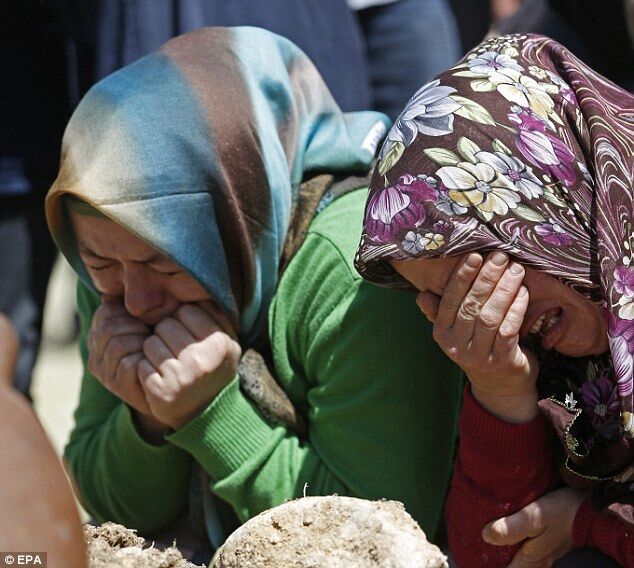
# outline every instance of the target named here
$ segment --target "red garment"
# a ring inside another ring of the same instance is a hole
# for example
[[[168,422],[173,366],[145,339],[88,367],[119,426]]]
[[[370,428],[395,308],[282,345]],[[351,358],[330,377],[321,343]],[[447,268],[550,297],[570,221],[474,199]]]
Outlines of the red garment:
[[[541,414],[527,424],[510,424],[496,418],[479,405],[467,385],[460,420],[460,444],[446,508],[449,544],[452,555],[459,568],[507,566],[522,543],[512,546],[496,546],[485,543],[481,537],[482,528],[491,521],[512,514],[562,484],[552,461],[553,436]],[[573,527],[573,539],[577,547],[593,546],[598,548],[625,566],[634,566],[634,541],[627,526],[608,514],[596,513],[587,501],[580,506]]]

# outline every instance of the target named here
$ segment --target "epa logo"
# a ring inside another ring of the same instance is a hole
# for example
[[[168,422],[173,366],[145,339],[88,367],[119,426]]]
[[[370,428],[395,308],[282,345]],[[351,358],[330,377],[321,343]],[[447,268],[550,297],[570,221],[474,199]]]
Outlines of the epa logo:
[[[38,566],[42,568],[46,568],[46,553],[32,552],[17,553],[4,553],[0,558],[0,568],[18,566]]]

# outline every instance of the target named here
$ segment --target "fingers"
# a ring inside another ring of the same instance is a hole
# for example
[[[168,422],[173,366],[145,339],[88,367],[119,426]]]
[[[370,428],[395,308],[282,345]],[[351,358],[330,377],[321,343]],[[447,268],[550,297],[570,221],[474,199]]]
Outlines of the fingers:
[[[197,304],[199,306],[204,310],[208,312],[223,331],[235,340],[238,338],[236,331],[238,327],[232,320],[215,302],[208,301],[204,301]]]
[[[154,369],[164,374],[171,370],[165,366],[166,361],[175,360],[175,356],[162,339],[156,335],[153,335],[145,339],[143,346],[143,353]]]
[[[153,334],[144,341],[143,351],[148,361],[159,374],[161,378],[169,383],[176,381],[187,383],[215,371],[224,365],[225,359],[230,367],[241,354],[240,346],[221,329],[207,309],[195,304],[183,304],[174,315],[163,320],[157,324]]]
[[[429,291],[421,291],[416,298],[416,302],[419,308],[430,322],[434,322],[436,319],[441,297]]]
[[[539,501],[535,501],[514,514],[497,520],[485,526],[482,532],[482,537],[485,542],[495,545],[514,545],[528,538],[537,536],[542,533],[545,529],[544,517],[542,507]]]
[[[490,352],[499,333],[503,322],[506,321],[504,332],[506,338],[517,341],[517,336],[522,323],[527,303],[521,302],[509,315],[509,310],[515,303],[516,298],[521,287],[525,272],[522,266],[517,263],[511,263],[501,274],[497,283],[482,307],[475,323],[472,341],[472,347],[475,351]],[[475,288],[480,279],[478,278],[474,287]],[[516,333],[511,333],[517,327]],[[524,311],[520,313],[523,305]]]
[[[214,354],[211,364],[213,368],[221,366],[228,370],[234,370],[229,373],[233,375],[242,353],[240,345],[234,340],[224,333],[215,333],[204,340],[203,344],[210,354]]]
[[[120,381],[125,374],[127,362],[122,365],[122,360],[128,356],[142,351],[145,336],[137,335],[119,335],[110,338],[103,352],[91,352],[89,358],[89,370],[96,376],[100,376],[103,381],[109,383]]]
[[[165,374],[156,368],[147,358],[143,358],[138,365],[138,382],[145,396],[152,402],[158,397],[163,397],[169,400],[175,395],[174,387],[178,386],[169,373],[166,380]],[[150,410],[149,414],[155,415],[149,402],[148,407]]]
[[[222,330],[216,321],[216,316],[212,317],[209,310],[195,304],[184,304],[179,307],[174,316],[198,341],[206,338],[215,332]]]
[[[178,357],[181,352],[197,340],[181,322],[171,316],[163,320],[156,325],[154,331],[154,335],[160,337],[165,345],[171,352],[173,356]]]
[[[441,330],[450,328],[454,325],[458,312],[462,305],[466,295],[478,275],[482,262],[482,258],[479,254],[471,253],[459,262],[456,266],[448,281],[441,299],[436,317],[435,327]]]
[[[160,364],[156,365],[146,357],[139,362],[138,369],[138,379],[145,395],[148,399],[151,409],[157,398],[159,398],[167,403],[173,402],[178,395],[182,387],[179,377],[182,367],[177,359],[169,357],[160,358]],[[156,341],[158,345],[161,341],[159,337],[154,336],[148,338],[148,342]],[[159,349],[155,351],[156,346],[152,346],[148,351],[152,350],[156,354]],[[165,353],[170,351],[163,345]]]
[[[156,324],[153,335],[146,338],[143,347],[144,359],[138,363],[138,378],[153,416],[162,423],[177,429],[202,411],[235,375],[241,352],[240,346],[223,328],[233,330],[228,319],[215,311],[213,303],[182,304],[175,313]]]
[[[482,309],[496,287],[506,268],[508,261],[508,256],[501,252],[497,251],[492,253],[484,263],[471,288],[465,297],[458,311],[455,324],[456,330],[456,336],[464,341],[470,341],[475,333],[476,325],[480,319]]]
[[[114,381],[118,383],[116,386],[121,389],[125,389],[127,394],[126,399],[130,401],[134,401],[134,407],[141,412],[147,414],[151,413],[150,407],[145,398],[142,386],[138,379],[138,367],[141,361],[145,359],[142,352],[136,352],[121,358]]]
[[[150,411],[137,377],[138,364],[144,357],[142,349],[145,336],[131,335],[133,336],[119,336],[113,337],[102,354],[89,353],[88,369],[104,386],[131,406],[142,412],[149,413]]]
[[[513,263],[508,267],[508,255],[497,250],[490,255],[474,278],[475,266],[469,267],[470,262],[475,265],[478,259],[467,257],[464,262],[459,263],[446,288],[436,316],[436,324],[442,328],[448,325],[453,317],[453,333],[458,344],[467,345],[476,353],[487,353],[492,350],[502,323],[506,321],[503,333],[516,342],[517,333],[509,335],[510,331],[521,325],[528,300],[513,305],[524,277],[524,269],[519,263]],[[461,293],[463,297],[456,310],[456,302]],[[465,290],[468,280],[473,281],[469,289]],[[428,309],[433,312],[433,306],[429,305]],[[508,314],[510,307],[514,306],[512,312]]]
[[[499,327],[497,335],[495,339],[494,350],[507,351],[517,345],[519,340],[519,334],[525,317],[529,302],[529,294],[526,286],[521,286],[507,311],[502,322]]]
[[[112,338],[118,336],[141,335],[148,335],[150,331],[149,327],[141,321],[132,317],[128,314],[122,315],[110,315],[117,309],[109,307],[95,315],[87,338],[89,350],[99,353],[104,353],[105,349]]]
[[[157,370],[147,358],[143,357],[138,365],[138,378],[142,385],[144,385],[148,378],[155,373],[158,374]]]

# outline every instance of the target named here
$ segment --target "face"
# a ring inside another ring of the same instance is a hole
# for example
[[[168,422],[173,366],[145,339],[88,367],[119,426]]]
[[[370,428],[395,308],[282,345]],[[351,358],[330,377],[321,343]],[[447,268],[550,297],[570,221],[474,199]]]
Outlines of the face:
[[[601,309],[594,303],[565,285],[554,277],[525,267],[525,277],[523,283],[529,291],[529,304],[520,333],[521,339],[532,333],[538,333],[542,338],[541,343],[544,348],[553,349],[565,355],[576,357],[602,354],[609,348],[606,328]],[[446,285],[457,263],[462,257],[433,259],[420,259],[408,261],[392,261],[392,266],[403,276],[420,290],[430,291],[441,297]]]
[[[211,297],[200,284],[177,264],[111,220],[86,216],[71,211],[71,217],[79,253],[97,290],[104,296],[121,298],[128,313],[152,326],[175,312],[181,304],[210,301]]]

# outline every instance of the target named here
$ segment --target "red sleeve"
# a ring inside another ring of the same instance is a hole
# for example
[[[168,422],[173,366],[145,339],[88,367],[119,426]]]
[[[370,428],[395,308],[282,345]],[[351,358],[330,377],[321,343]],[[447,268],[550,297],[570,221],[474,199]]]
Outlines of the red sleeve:
[[[459,423],[460,443],[446,509],[447,524],[450,550],[457,567],[492,567],[507,566],[522,543],[512,546],[495,546],[487,544],[481,539],[481,532],[484,526],[494,520],[516,512],[556,486],[560,480],[553,466],[551,433],[541,414],[531,422],[524,424],[510,424],[498,419],[483,409],[473,397],[467,384]]]
[[[576,547],[595,547],[616,560],[621,566],[634,567],[634,537],[630,528],[614,516],[607,512],[598,512],[592,507],[589,496],[580,506],[575,518],[573,526],[573,538]]]

